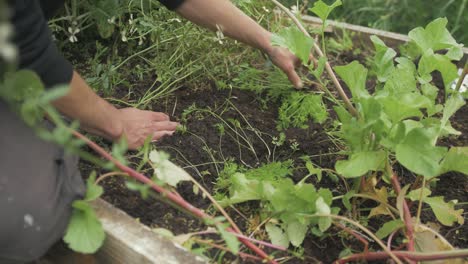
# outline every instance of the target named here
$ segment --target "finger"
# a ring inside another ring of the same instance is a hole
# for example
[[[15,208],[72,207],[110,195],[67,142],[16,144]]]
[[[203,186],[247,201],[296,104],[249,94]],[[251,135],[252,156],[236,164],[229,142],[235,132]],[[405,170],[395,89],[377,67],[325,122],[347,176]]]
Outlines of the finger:
[[[158,131],[153,133],[153,140],[152,140],[153,142],[158,140],[164,137],[165,136],[169,136],[174,135],[172,134],[176,131]]]
[[[285,73],[286,73],[288,78],[292,84],[293,84],[295,88],[299,89],[303,87],[302,81],[301,80],[297,73],[292,65],[291,65],[286,69]]]
[[[179,124],[178,122],[164,121],[160,121],[156,122],[153,122],[152,124],[152,128],[156,131],[175,131],[177,127]]]
[[[170,120],[169,116],[161,112],[146,111],[150,116],[152,121],[168,121]]]

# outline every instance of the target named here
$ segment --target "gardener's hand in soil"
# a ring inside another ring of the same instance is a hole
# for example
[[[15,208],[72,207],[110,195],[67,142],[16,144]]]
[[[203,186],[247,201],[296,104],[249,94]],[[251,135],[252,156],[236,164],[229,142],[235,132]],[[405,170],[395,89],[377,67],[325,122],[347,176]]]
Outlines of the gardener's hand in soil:
[[[167,135],[171,135],[174,133],[178,123],[170,121],[168,116],[162,113],[147,111],[131,108],[118,109],[113,106],[93,92],[90,88],[77,72],[74,72],[70,86],[70,90],[67,95],[55,101],[54,106],[65,115],[73,119],[79,120],[81,126],[84,130],[112,141],[118,141],[122,136],[126,137],[129,149],[136,149],[143,145],[145,141],[148,137],[152,137],[152,140],[157,140]]]
[[[145,111],[134,108],[125,108],[119,110],[120,114],[120,119],[123,125],[122,135],[126,136],[128,147],[131,149],[135,149],[143,145],[146,139],[151,136],[153,141],[159,140],[161,138],[168,135],[172,135],[175,131],[178,125],[178,122],[171,122],[166,114],[158,112]]]
[[[215,31],[220,30],[226,35],[256,48],[260,49],[269,55],[275,65],[279,67],[286,74],[293,85],[297,88],[302,88],[302,83],[295,69],[299,64],[299,59],[285,48],[275,47],[271,46],[271,38],[272,34],[266,30],[236,7],[229,0],[185,0],[183,4],[176,9],[177,13],[191,21],[197,24]]]

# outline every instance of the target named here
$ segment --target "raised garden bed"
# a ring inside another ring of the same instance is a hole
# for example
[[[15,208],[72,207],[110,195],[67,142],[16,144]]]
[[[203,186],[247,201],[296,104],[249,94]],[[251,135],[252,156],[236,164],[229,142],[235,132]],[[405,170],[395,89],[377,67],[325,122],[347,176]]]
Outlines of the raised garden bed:
[[[163,100],[154,103],[151,110],[169,113],[174,120],[182,121],[186,128],[185,133],[178,133],[157,143],[156,148],[169,153],[173,162],[185,169],[211,193],[215,192],[215,184],[227,160],[231,160],[248,168],[255,168],[262,164],[277,161],[293,160],[296,168],[291,176],[296,183],[308,172],[302,157],[308,156],[311,161],[324,169],[334,169],[337,158],[337,145],[329,136],[324,128],[334,126],[330,123],[318,124],[309,121],[307,128],[289,128],[284,131],[286,141],[278,145],[278,139],[282,137],[277,130],[277,122],[279,103],[270,102],[266,103],[254,92],[235,89],[219,89],[213,81],[207,86],[194,90],[182,88]],[[117,213],[107,210],[109,202],[134,218],[134,224],[123,215],[129,225],[136,225],[137,221],[151,228],[164,228],[170,230],[176,235],[202,231],[206,229],[205,225],[168,205],[153,199],[142,199],[138,193],[132,192],[126,188],[124,179],[112,177],[105,181],[103,201],[97,203],[98,212],[106,212],[101,214],[108,234],[108,241],[98,255],[104,262],[115,263],[118,259],[122,263],[165,263],[158,256],[168,259],[172,256],[177,257],[175,262],[166,263],[196,263],[196,257],[189,255],[166,242],[158,236],[149,234],[147,227],[136,227],[126,230],[129,234],[119,232],[112,220],[121,218]],[[352,237],[343,232],[337,227],[332,227],[328,236],[320,240],[309,235],[304,241],[302,257],[287,259],[287,263],[311,263],[320,262],[329,263],[339,258],[339,254],[346,248],[358,251],[362,250],[362,246]],[[364,64],[367,56],[371,53],[370,35],[378,35],[390,46],[394,47],[409,39],[402,35],[340,23],[331,22],[332,30],[339,42],[343,34],[354,34],[353,49],[359,48],[361,52],[356,54],[351,50],[330,56],[331,65],[344,65],[356,59]],[[432,193],[444,195],[446,200],[467,201],[468,185],[468,178],[459,173],[449,173],[440,178]],[[250,202],[226,208],[228,213],[246,234],[253,232],[259,224],[255,216],[258,203]],[[452,119],[452,126],[463,134],[459,137],[445,139],[443,143],[449,146],[466,146],[468,142],[468,108],[465,104]],[[462,225],[455,228],[442,227],[440,231],[454,247],[468,248],[468,226]],[[209,212],[214,210],[209,201],[194,193],[192,185],[183,183],[177,190],[183,197],[194,205]],[[325,176],[320,181],[315,178],[309,180],[318,188],[329,188],[334,194],[345,193],[345,186],[337,179]],[[143,253],[136,249],[129,249],[134,239],[148,239],[148,246]],[[222,262],[226,259],[233,260],[235,256],[220,256],[217,250],[206,250],[204,253]],[[139,84],[132,96],[137,96],[146,93],[143,87],[150,86],[153,80],[148,80],[148,84]],[[380,225],[379,220],[369,219],[369,227],[375,231]],[[425,220],[435,220],[431,211],[424,211],[421,217]],[[221,132],[220,128],[228,130],[234,119],[240,123],[234,130]],[[82,166],[84,175],[96,168],[85,163]],[[314,17],[303,17],[305,22],[315,24],[319,23]],[[411,179],[412,175],[401,167],[399,173]],[[117,88],[112,97],[124,101]],[[265,232],[257,232],[256,236],[268,240]],[[435,82],[440,88],[442,80],[436,76]],[[167,247],[171,249],[159,251],[157,247]],[[367,202],[368,207],[374,207],[375,203]],[[457,209],[468,209],[465,204]],[[312,85],[305,89],[315,89]],[[467,52],[465,48],[465,61]]]

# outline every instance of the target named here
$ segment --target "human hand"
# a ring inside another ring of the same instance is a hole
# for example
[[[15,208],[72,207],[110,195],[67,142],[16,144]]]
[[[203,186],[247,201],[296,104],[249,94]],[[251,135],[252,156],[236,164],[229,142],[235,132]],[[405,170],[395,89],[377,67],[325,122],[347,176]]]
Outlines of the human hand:
[[[272,46],[268,49],[267,53],[270,58],[274,64],[284,72],[287,76],[289,80],[294,86],[296,88],[302,88],[303,84],[295,69],[301,65],[301,61],[292,53],[288,49],[278,46]]]
[[[153,141],[159,140],[163,137],[172,135],[175,131],[179,123],[170,121],[169,117],[165,113],[140,110],[135,108],[124,108],[118,110],[119,117],[118,118],[122,125],[122,131],[117,139],[123,136],[126,137],[128,148],[134,150],[142,146],[147,138],[151,136]]]

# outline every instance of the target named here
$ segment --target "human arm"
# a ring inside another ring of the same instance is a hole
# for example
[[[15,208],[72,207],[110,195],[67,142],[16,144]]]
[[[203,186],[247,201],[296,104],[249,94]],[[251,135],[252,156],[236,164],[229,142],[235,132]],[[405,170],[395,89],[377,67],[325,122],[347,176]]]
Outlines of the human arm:
[[[300,63],[297,57],[284,48],[271,45],[271,33],[262,27],[227,0],[185,0],[175,11],[183,17],[199,25],[215,31],[219,28],[225,35],[261,50],[270,56],[274,64],[284,71],[293,85],[297,88],[302,88],[302,83],[295,69]]]
[[[168,121],[168,116],[164,114],[130,108],[118,109],[101,98],[93,91],[60,53],[52,40],[52,36],[38,1],[17,0],[11,2],[12,14],[10,19],[15,28],[15,35],[13,40],[19,51],[18,68],[31,70],[38,74],[46,87],[52,87],[58,84],[69,84],[70,88],[68,94],[54,102],[54,106],[62,113],[68,117],[79,121],[82,128],[87,131],[113,141],[125,136],[130,149],[135,149],[142,145],[149,135],[154,140],[173,133],[178,123]]]
[[[157,140],[166,135],[172,135],[178,124],[170,121],[168,116],[159,112],[145,111],[132,108],[128,108],[118,109],[97,95],[86,83],[76,71],[74,71],[68,94],[57,100],[53,104],[60,112],[69,117],[80,121],[81,128],[89,132],[112,141],[115,141],[125,135],[129,149],[136,149],[144,143],[148,136],[151,136],[153,140]]]

